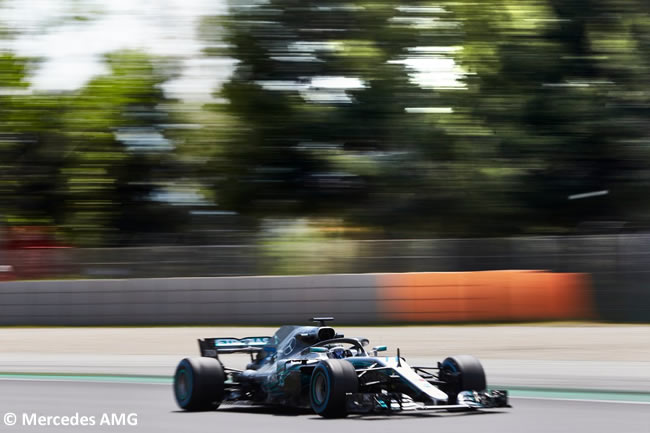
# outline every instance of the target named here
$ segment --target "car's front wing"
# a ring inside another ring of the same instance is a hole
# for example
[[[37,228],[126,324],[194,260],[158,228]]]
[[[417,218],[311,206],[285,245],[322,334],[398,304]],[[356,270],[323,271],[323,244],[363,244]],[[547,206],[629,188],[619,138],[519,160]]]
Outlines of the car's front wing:
[[[347,411],[350,413],[383,413],[413,411],[467,411],[481,409],[488,409],[506,407],[510,407],[508,400],[508,393],[504,390],[493,390],[491,391],[466,391],[462,392],[458,395],[456,404],[429,404],[415,401],[403,394],[395,393],[351,393],[347,395]]]

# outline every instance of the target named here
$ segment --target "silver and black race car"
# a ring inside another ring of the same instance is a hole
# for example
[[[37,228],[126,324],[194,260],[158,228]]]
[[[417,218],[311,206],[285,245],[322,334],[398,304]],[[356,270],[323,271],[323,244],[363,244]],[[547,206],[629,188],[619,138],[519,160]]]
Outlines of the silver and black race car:
[[[486,389],[485,373],[478,359],[470,355],[451,356],[434,366],[409,366],[398,350],[396,356],[380,356],[387,350],[386,346],[377,346],[367,351],[368,339],[346,337],[325,324],[333,318],[313,318],[319,326],[282,326],[272,337],[220,338],[199,339],[201,357],[183,359],[179,364],[174,375],[174,392],[177,403],[183,409],[191,411],[213,410],[223,403],[235,403],[286,406],[298,408],[310,408],[323,417],[343,417],[351,413],[389,413],[406,411],[445,410],[456,411],[503,407],[509,407],[507,391]],[[244,370],[224,367],[219,356],[232,353],[250,353],[251,361]]]

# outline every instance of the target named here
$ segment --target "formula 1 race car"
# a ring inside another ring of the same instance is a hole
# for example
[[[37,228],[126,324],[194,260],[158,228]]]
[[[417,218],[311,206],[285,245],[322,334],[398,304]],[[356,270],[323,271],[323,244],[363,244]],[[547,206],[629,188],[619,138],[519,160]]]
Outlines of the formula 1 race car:
[[[449,357],[434,367],[410,367],[397,349],[397,356],[380,356],[379,352],[387,351],[385,346],[376,346],[367,352],[368,339],[346,337],[325,324],[333,318],[313,318],[320,326],[283,326],[271,337],[221,338],[199,339],[201,357],[183,359],[179,364],[174,375],[174,394],[180,408],[191,411],[216,409],[222,402],[286,406],[298,408],[310,408],[321,416],[330,418],[343,417],[350,413],[388,413],[404,411],[443,410],[456,411],[503,407],[509,407],[507,390],[486,390],[485,373],[478,359],[467,355]],[[220,360],[221,354],[250,353],[251,361],[244,370],[224,367]]]

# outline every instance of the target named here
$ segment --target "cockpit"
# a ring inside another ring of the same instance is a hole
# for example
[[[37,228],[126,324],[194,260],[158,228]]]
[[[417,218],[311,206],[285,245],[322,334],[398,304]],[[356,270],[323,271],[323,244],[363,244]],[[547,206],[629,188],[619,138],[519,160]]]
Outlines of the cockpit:
[[[312,320],[320,322],[320,326],[283,326],[277,330],[265,348],[267,354],[275,353],[276,359],[283,359],[300,355],[304,356],[313,353],[327,354],[328,358],[340,359],[352,356],[366,355],[363,346],[369,343],[367,339],[345,338],[343,334],[339,334],[331,327],[325,325],[330,318],[315,318]]]
[[[297,355],[316,343],[333,339],[344,336],[341,334],[337,334],[333,328],[325,326],[318,327],[310,326],[282,326],[273,337],[274,346],[277,354],[277,358],[281,359]]]
[[[303,359],[317,359],[325,357],[333,359],[340,359],[357,356],[367,356],[364,346],[368,344],[368,340],[361,338],[347,338],[342,334],[337,333],[334,328],[324,325],[329,318],[316,318],[315,320],[320,322],[320,326],[299,326],[289,325],[280,327],[271,338],[263,350],[259,352],[255,361],[247,366],[251,369],[257,369],[268,362],[299,357]]]

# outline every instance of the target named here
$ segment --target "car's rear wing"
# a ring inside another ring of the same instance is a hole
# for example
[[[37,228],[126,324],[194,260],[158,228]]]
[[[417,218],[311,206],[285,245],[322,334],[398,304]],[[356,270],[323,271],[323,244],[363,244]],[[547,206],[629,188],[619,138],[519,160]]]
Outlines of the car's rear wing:
[[[246,337],[241,339],[228,337],[226,338],[207,338],[198,340],[201,356],[217,358],[219,354],[244,353],[256,353],[264,350],[264,347],[271,346],[272,338],[267,336],[256,336],[252,337]]]

